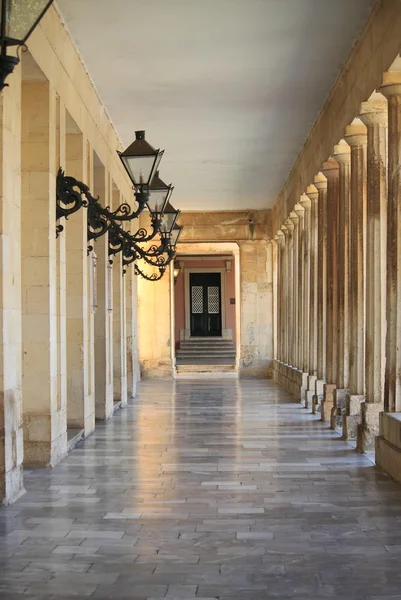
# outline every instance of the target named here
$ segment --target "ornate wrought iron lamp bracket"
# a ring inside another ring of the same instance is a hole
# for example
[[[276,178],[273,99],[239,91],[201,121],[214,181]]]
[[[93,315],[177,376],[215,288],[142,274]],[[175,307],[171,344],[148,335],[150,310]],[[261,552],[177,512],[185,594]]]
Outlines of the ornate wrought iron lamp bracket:
[[[175,256],[175,246],[171,245],[171,236],[161,233],[161,245],[154,244],[147,249],[140,248],[139,244],[152,240],[160,231],[162,220],[158,217],[152,217],[152,230],[149,235],[145,228],[141,228],[133,235],[122,228],[122,222],[130,221],[137,217],[143,209],[147,201],[134,212],[128,203],[121,204],[115,211],[110,211],[109,207],[103,207],[97,198],[90,193],[88,186],[73,177],[67,176],[60,167],[57,177],[56,188],[56,220],[68,217],[83,208],[87,208],[87,229],[88,253],[95,248],[91,242],[100,238],[108,232],[109,236],[108,245],[109,262],[112,263],[112,257],[122,252],[123,260],[123,274],[127,265],[134,263],[137,259],[141,259],[151,266],[158,268],[159,274],[154,273],[147,275],[135,264],[135,273],[150,281],[158,281],[163,275],[167,267]],[[63,231],[64,226],[58,222],[56,226],[56,238]]]

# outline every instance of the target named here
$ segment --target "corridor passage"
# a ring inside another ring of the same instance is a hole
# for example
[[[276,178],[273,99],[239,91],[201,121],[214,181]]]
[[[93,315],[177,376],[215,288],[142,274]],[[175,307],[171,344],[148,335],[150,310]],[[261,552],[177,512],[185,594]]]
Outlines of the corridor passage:
[[[155,598],[241,600],[321,600],[331,598],[346,600],[399,600],[401,596],[401,487],[361,456],[271,381],[214,381],[142,382],[139,397],[107,423],[98,425],[95,434],[77,447],[56,469],[30,471],[25,479],[28,492],[12,506],[0,509],[0,600],[24,598],[39,600],[79,598],[147,600]]]

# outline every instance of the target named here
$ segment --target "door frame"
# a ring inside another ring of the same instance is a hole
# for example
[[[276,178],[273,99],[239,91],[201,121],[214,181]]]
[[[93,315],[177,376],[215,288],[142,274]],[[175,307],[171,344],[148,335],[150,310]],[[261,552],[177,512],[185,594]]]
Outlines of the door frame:
[[[190,273],[220,273],[221,277],[221,317],[222,337],[225,337],[224,333],[225,331],[227,336],[226,321],[226,273],[225,268],[221,267],[222,268],[185,268],[184,292],[185,296],[185,321],[186,337],[188,340],[191,336],[190,313]]]

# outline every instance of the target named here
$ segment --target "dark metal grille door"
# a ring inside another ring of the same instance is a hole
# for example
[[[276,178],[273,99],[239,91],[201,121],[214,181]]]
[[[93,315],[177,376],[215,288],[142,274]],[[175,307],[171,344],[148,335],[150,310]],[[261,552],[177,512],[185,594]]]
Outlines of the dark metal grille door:
[[[221,315],[221,277],[220,273],[190,273],[190,292],[191,314],[191,336],[221,336],[222,332]]]
[[[220,291],[218,286],[208,286],[207,290],[208,304],[208,314],[219,314],[220,310]]]
[[[192,308],[192,312],[195,314],[203,314],[203,287],[201,286],[193,286],[191,289]]]

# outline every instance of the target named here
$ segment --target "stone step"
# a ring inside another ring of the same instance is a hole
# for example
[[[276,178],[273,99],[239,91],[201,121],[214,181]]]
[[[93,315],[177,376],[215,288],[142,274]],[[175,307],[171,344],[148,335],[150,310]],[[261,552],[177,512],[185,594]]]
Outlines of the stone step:
[[[235,359],[236,353],[234,352],[192,352],[176,351],[176,359],[183,358],[209,358],[207,357],[214,358],[225,358]]]
[[[218,352],[234,352],[235,354],[235,349],[231,347],[232,348],[223,348],[211,346],[206,346],[208,347],[201,347],[203,348],[195,347],[186,347],[178,349],[177,352],[189,352],[193,353],[200,352],[209,352],[213,351]]]
[[[191,348],[196,347],[200,348],[207,347],[230,348],[234,347],[232,343],[228,343],[224,342],[224,343],[213,342],[207,341],[209,342],[190,342],[192,343],[184,342],[180,342],[180,348]]]
[[[182,378],[185,379],[218,378],[237,378],[238,374],[234,364],[226,365],[222,364],[216,365],[177,365],[175,377],[178,379]]]
[[[185,350],[189,349],[193,350],[197,349],[202,350],[211,348],[215,348],[221,350],[234,350],[234,346],[232,344],[230,345],[221,345],[210,343],[206,344],[198,344],[186,345],[180,344],[180,348],[181,350]]]

